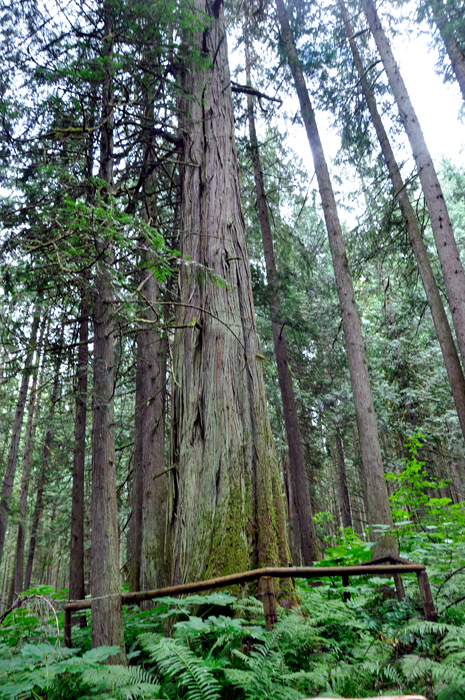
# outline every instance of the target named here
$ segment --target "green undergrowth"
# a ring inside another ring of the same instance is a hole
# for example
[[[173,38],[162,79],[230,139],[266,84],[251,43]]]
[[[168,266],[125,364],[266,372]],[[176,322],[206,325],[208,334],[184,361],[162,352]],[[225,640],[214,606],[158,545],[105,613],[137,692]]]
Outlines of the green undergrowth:
[[[299,606],[290,611],[279,609],[279,622],[272,634],[264,628],[262,604],[255,598],[238,599],[226,593],[155,600],[153,610],[142,612],[137,608],[123,608],[129,667],[104,665],[115,650],[112,646],[90,650],[90,628],[73,627],[73,650],[62,647],[62,614],[57,611],[60,602],[42,590],[29,595],[28,603],[3,621],[0,651],[0,697],[25,699],[154,698],[198,700],[232,699],[243,700],[302,698],[328,694],[343,697],[367,697],[374,694],[424,693],[431,700],[465,699],[465,603],[460,599],[465,588],[465,575],[459,566],[465,566],[465,548],[457,543],[453,548],[440,547],[441,542],[415,533],[406,541],[415,560],[420,552],[428,565],[440,621],[436,623],[424,621],[415,576],[404,576],[406,599],[397,601],[392,581],[375,577],[355,577],[344,590],[337,578],[298,582]],[[352,593],[349,601],[343,601],[344,591]]]
[[[290,610],[279,609],[279,621],[273,633],[265,630],[262,604],[256,597],[237,598],[226,592],[153,600],[153,610],[143,611],[126,605],[123,610],[128,667],[106,665],[105,661],[116,652],[113,647],[90,648],[90,618],[86,627],[74,626],[72,634],[74,649],[64,649],[62,604],[68,592],[55,593],[44,588],[26,592],[24,605],[10,613],[0,625],[0,699],[65,700],[155,698],[170,700],[284,700],[321,696],[362,698],[377,695],[423,694],[430,700],[465,700],[465,511],[463,505],[423,496],[426,476],[416,454],[417,443],[411,442],[412,452],[391,499],[396,518],[394,528],[402,558],[426,564],[439,621],[425,622],[415,574],[403,575],[406,597],[398,602],[392,580],[375,576],[352,576],[347,587],[343,588],[339,577],[296,581],[299,605]],[[371,545],[348,529],[327,550],[322,565],[352,565],[370,558]],[[410,482],[410,500],[405,498]]]

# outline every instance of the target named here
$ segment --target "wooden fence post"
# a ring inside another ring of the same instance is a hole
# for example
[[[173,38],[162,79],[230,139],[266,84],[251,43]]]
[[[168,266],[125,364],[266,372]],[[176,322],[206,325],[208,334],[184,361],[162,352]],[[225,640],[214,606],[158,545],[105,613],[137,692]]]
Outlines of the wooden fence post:
[[[64,608],[64,646],[70,648],[72,640],[71,638],[72,622],[72,610]]]
[[[267,630],[272,631],[277,621],[277,616],[276,599],[274,591],[273,579],[269,576],[265,576],[260,579],[261,592],[264,610],[265,622]]]
[[[343,573],[345,574],[342,574],[342,584],[344,588],[348,586],[349,586],[349,576],[347,573]],[[343,597],[344,602],[350,600],[351,596],[350,592],[344,590]]]
[[[435,608],[428,577],[425,569],[424,571],[417,572],[417,577],[422,601],[426,620],[429,621],[437,621],[437,614]]]
[[[405,593],[401,575],[400,573],[395,573],[393,576],[395,584],[396,589],[397,597],[399,601],[403,600],[405,597]]]

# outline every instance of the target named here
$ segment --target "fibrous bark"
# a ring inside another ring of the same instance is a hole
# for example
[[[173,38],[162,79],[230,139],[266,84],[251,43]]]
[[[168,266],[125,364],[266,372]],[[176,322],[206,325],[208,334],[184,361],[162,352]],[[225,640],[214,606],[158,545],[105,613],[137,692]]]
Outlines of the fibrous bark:
[[[465,366],[465,277],[447,208],[436,172],[419,123],[408,93],[372,0],[362,0],[362,5],[377,46],[393,93],[398,107],[400,116],[411,145],[430,218],[431,225],[440,262],[455,331],[463,366]]]
[[[173,415],[171,521],[173,529],[173,576],[175,582],[186,582],[289,560],[281,482],[267,412],[265,390],[260,361],[261,355],[254,314],[246,240],[239,187],[239,176],[234,137],[233,113],[222,2],[193,0],[194,22],[205,21],[206,27],[195,32],[195,44],[203,59],[185,67],[182,76],[183,98],[180,102],[180,129],[184,144],[182,172],[180,299],[177,303],[176,330],[173,352]]]
[[[372,540],[379,540],[373,551],[375,556],[390,552],[394,553],[398,550],[394,537],[380,537],[374,530],[374,525],[392,526],[392,519],[382,461],[378,433],[358,311],[355,300],[355,296],[333,190],[313,110],[283,0],[276,0],[277,12],[289,64],[299,99],[301,112],[311,150],[322,203],[333,263],[341,313],[356,416],[359,440],[367,493],[368,515]]]
[[[291,533],[293,538],[292,549],[294,555],[299,552],[298,560],[294,562],[295,566],[303,565],[310,566],[316,557],[313,517],[298,415],[284,324],[282,318],[278,277],[271,226],[269,215],[255,123],[253,97],[249,94],[247,98],[247,108],[249,128],[249,135],[257,201],[266,267],[268,295],[274,346],[282,401],[289,457],[289,474],[291,481],[288,498],[294,502],[289,505],[289,511],[297,515]],[[250,62],[248,44],[245,40],[247,85],[250,85]]]

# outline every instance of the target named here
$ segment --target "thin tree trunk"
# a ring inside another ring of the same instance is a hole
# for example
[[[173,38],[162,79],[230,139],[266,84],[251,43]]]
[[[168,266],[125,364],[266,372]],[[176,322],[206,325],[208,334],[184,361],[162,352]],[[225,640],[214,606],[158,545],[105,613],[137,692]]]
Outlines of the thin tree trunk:
[[[452,334],[428,255],[416,217],[398,167],[378,110],[374,96],[369,85],[352,30],[348,13],[343,0],[339,0],[339,4],[354,61],[369,110],[404,221],[415,258],[418,266],[440,345],[463,436],[465,437],[465,379],[457,352]]]
[[[3,580],[1,596],[0,607],[0,611],[4,612],[7,607],[8,594],[8,590],[10,577],[10,562],[12,555],[13,534],[11,528],[8,535],[5,559]]]
[[[85,484],[86,429],[87,405],[88,365],[89,356],[88,341],[89,304],[87,289],[81,288],[81,295],[79,331],[79,340],[76,379],[74,442],[72,495],[69,572],[69,600],[79,600],[85,598],[84,553]],[[85,616],[80,616],[80,624],[85,625]]]
[[[84,550],[85,536],[84,532],[85,510],[85,468],[86,446],[88,391],[89,335],[89,273],[85,272],[80,290],[79,344],[78,349],[76,378],[73,471],[69,574],[69,600],[78,600],[85,598],[85,573]],[[91,181],[93,176],[95,143],[96,137],[95,126],[98,102],[95,84],[91,94],[89,124],[89,131],[86,144],[86,174],[88,181],[87,201],[91,204],[93,195]],[[86,615],[81,615],[78,622],[83,627],[86,623]]]
[[[457,42],[454,36],[453,28],[448,18],[443,3],[437,0],[431,0],[429,5],[434,21],[438,28],[441,37],[444,43],[451,65],[453,71],[455,75],[465,101],[465,62],[464,55]]]
[[[294,42],[283,0],[276,0],[277,11],[289,64],[294,80],[309,143],[312,151],[316,175],[323,207],[338,292],[356,415],[361,454],[367,488],[368,518],[370,526],[370,535],[377,544],[373,549],[374,556],[397,551],[397,544],[394,537],[381,536],[376,533],[376,525],[392,527],[392,519],[383,467],[375,414],[357,306],[334,195],[324,154],[300,61]]]
[[[29,489],[30,473],[37,419],[40,406],[40,388],[37,394],[38,373],[33,374],[33,380],[30,395],[25,435],[24,454],[23,459],[17,535],[15,555],[13,597],[19,595],[23,590],[24,568],[24,555],[27,520],[27,502]],[[42,366],[40,372],[39,388],[42,383],[44,367],[44,361],[42,358]],[[44,322],[39,343],[39,349],[42,345],[43,338],[46,323]]]
[[[239,176],[234,137],[233,113],[222,2],[193,1],[194,22],[206,17],[209,26],[195,34],[196,44],[204,59],[185,70],[182,76],[183,98],[180,104],[180,129],[184,142],[184,157],[181,169],[181,252],[182,256],[180,300],[177,304],[176,331],[173,352],[173,415],[171,517],[173,528],[173,577],[175,582],[187,582],[261,566],[289,562],[282,488],[267,411],[265,389],[260,361],[261,355],[253,307],[249,264],[239,185]]]
[[[121,581],[119,565],[119,541],[117,516],[114,408],[114,365],[115,361],[113,279],[111,267],[114,259],[112,241],[99,231],[96,243],[99,256],[99,263],[96,269],[93,293],[93,318],[94,340],[93,375],[92,475],[92,600],[91,631],[92,647],[107,645],[120,647],[120,652],[111,657],[110,663],[126,663],[121,603]],[[112,82],[113,62],[113,33],[112,8],[109,3],[104,4],[104,22],[103,55],[105,59],[105,76],[102,87],[102,125],[100,135],[100,160],[99,177],[107,186],[107,206],[111,206],[111,192],[113,184],[113,94]]]
[[[292,535],[295,540],[292,545],[293,553],[300,552],[295,565],[311,566],[316,556],[313,516],[300,429],[284,325],[282,318],[278,277],[272,235],[255,123],[253,97],[249,94],[247,99],[248,111],[249,134],[257,200],[267,275],[267,287],[274,345],[289,454],[289,467],[292,486],[290,490],[291,497],[294,501],[291,510],[297,514],[297,528],[292,528]],[[247,84],[251,86],[248,39],[246,36],[245,47]]]
[[[37,536],[42,509],[43,494],[49,465],[50,452],[53,433],[52,419],[55,411],[55,407],[59,397],[60,363],[60,357],[58,356],[56,362],[54,382],[51,397],[51,403],[48,418],[48,426],[45,435],[43,446],[42,459],[41,468],[38,481],[36,495],[36,501],[31,526],[29,549],[25,577],[25,587],[26,591],[30,587],[34,560]]]
[[[347,482],[347,478],[343,442],[338,428],[336,428],[335,435],[335,445],[337,460],[336,459],[337,469],[337,490],[339,505],[341,513],[342,528],[352,527],[352,518],[350,504],[349,491]]]
[[[168,480],[165,470],[165,425],[166,369],[168,341],[157,329],[157,305],[159,294],[158,284],[153,269],[157,261],[149,242],[143,237],[140,242],[141,255],[140,260],[141,271],[140,296],[141,318],[138,334],[138,353],[136,371],[135,448],[134,456],[131,529],[130,534],[131,550],[130,573],[132,590],[148,590],[168,585],[171,581],[171,569],[167,522]],[[153,174],[153,154],[155,146],[151,128],[154,122],[153,104],[149,90],[144,118],[147,128],[143,138],[144,146],[144,163],[150,173],[145,179],[142,216],[149,223],[156,219],[156,182]],[[148,608],[148,600],[143,607]]]
[[[362,0],[362,6],[367,17],[370,28],[376,42],[390,85],[398,106],[400,116],[411,145],[429,214],[442,271],[463,366],[465,366],[465,277],[451,223],[438,178],[419,123],[405,85],[395,60],[388,40],[383,30],[372,0]]]
[[[0,564],[2,557],[4,544],[7,528],[9,511],[13,489],[14,480],[17,462],[21,432],[27,396],[29,380],[33,361],[40,318],[38,310],[36,310],[31,327],[31,333],[27,348],[27,353],[18,396],[8,456],[0,500]]]
[[[142,359],[140,349],[139,333],[137,339],[137,348],[135,384],[134,447],[132,465],[131,498],[131,514],[129,524],[127,575],[130,591],[141,591],[140,575],[142,544],[142,513],[143,491],[142,456],[142,433],[139,412],[142,402],[143,378]]]

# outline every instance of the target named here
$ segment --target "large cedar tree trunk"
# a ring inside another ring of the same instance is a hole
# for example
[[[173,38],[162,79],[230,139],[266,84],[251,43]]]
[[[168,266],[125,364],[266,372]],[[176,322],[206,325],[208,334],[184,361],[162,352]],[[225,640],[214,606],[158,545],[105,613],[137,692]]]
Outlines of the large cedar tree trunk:
[[[177,303],[176,330],[173,352],[173,414],[171,518],[173,529],[173,577],[175,582],[186,582],[267,565],[288,565],[290,557],[286,539],[285,516],[281,482],[269,423],[253,304],[245,230],[241,206],[226,39],[222,1],[195,0],[192,4],[197,20],[206,15],[205,29],[196,31],[195,40],[202,59],[185,67],[182,76],[183,98],[180,102],[180,130],[184,143],[182,173],[180,298]]]
[[[311,566],[316,556],[313,516],[302,441],[284,324],[282,318],[278,277],[272,234],[255,122],[253,97],[248,94],[247,105],[251,154],[254,173],[256,196],[261,229],[267,276],[267,287],[274,345],[283,409],[287,442],[289,454],[289,476],[292,482],[288,495],[293,501],[288,510],[297,514],[297,527],[293,527],[290,534],[293,538],[292,549],[294,555],[299,552],[298,560],[293,565]],[[245,43],[247,84],[250,85],[250,64],[248,38]]]
[[[372,527],[379,524],[392,527],[392,519],[382,461],[379,439],[359,317],[335,199],[327,166],[313,110],[306,85],[301,63],[294,42],[283,0],[276,0],[277,11],[281,32],[299,100],[302,115],[312,153],[324,214],[332,257],[341,311],[357,424],[359,439],[367,493],[368,519],[371,531],[370,535],[373,541],[380,539],[373,551],[375,556],[397,551],[397,545],[394,537],[380,537]]]
[[[465,277],[451,223],[439,181],[418,120],[405,85],[395,60],[388,40],[382,27],[372,0],[362,0],[362,5],[377,46],[393,93],[398,106],[400,116],[410,142],[430,217],[431,224],[444,280],[463,366],[465,366]]]

